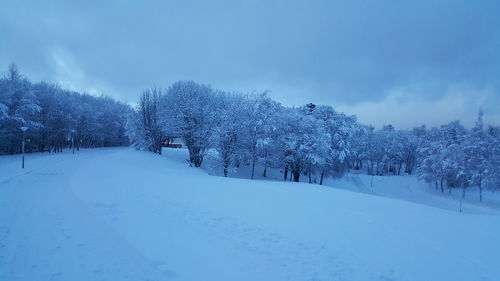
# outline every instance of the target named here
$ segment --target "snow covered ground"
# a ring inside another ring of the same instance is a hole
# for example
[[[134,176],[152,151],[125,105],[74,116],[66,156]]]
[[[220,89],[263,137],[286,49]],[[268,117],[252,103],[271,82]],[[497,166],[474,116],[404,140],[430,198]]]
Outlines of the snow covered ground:
[[[500,280],[500,214],[494,199],[484,204],[475,204],[473,200],[467,201],[463,213],[459,213],[456,198],[442,195],[422,186],[411,177],[376,177],[374,187],[369,186],[370,178],[360,175],[326,183],[339,188],[290,182],[255,180],[209,176],[206,170],[190,168],[185,161],[186,151],[171,149],[161,156],[126,148],[112,148],[80,151],[76,154],[42,155],[27,155],[26,170],[21,170],[19,156],[0,156],[0,280],[298,280]]]
[[[452,211],[459,211],[462,193],[462,189],[452,189],[450,194],[447,188],[443,193],[424,182],[418,180],[416,176],[376,176],[372,177],[363,173],[364,171],[351,171],[353,172],[340,179],[325,178],[324,182],[324,186],[332,187],[357,192],[402,200]],[[462,211],[467,213],[482,214],[495,214],[500,215],[500,192],[483,191],[483,201],[479,202],[479,192],[477,188],[467,188],[465,198],[462,203]],[[267,177],[262,177],[263,167],[256,167],[255,179],[262,180],[283,181],[283,175],[280,169],[267,168]],[[212,175],[222,176],[223,172],[222,168],[217,166],[215,159],[209,155],[206,160],[205,165],[201,167]],[[230,174],[229,177],[245,179],[249,179],[251,170],[249,166],[242,166],[236,171]],[[184,151],[168,150],[169,156],[180,159],[186,163]],[[308,177],[303,175],[300,182],[308,183]],[[314,184],[319,182],[319,175],[312,179]]]

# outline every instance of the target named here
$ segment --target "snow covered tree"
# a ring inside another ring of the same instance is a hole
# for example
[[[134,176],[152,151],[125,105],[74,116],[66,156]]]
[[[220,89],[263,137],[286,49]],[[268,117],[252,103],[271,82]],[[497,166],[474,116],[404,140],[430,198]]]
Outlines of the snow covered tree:
[[[207,151],[210,147],[210,141],[216,125],[216,112],[215,107],[217,103],[217,98],[211,87],[191,81],[179,81],[170,86],[167,92],[168,105],[172,110],[169,120],[162,121],[166,124],[173,124],[173,130],[177,136],[181,137],[188,149],[189,153],[189,162],[196,167],[200,167]]]
[[[22,134],[18,127],[25,126],[29,128],[26,134],[27,139],[26,152],[37,151],[61,152],[63,148],[70,147],[74,137],[76,147],[90,147],[124,145],[128,144],[128,140],[124,134],[125,115],[130,109],[128,105],[124,104],[103,96],[99,97],[64,90],[56,85],[43,82],[33,84],[21,75],[16,66],[11,65],[7,75],[0,79],[0,153],[19,153]]]
[[[420,178],[428,182],[433,182],[438,189],[438,182],[442,192],[444,189],[443,185],[446,184],[450,192],[452,187],[456,187],[463,186],[464,177],[462,177],[465,171],[464,160],[465,156],[463,150],[463,142],[466,132],[465,128],[456,120],[446,125],[442,125],[440,129],[434,129],[429,131],[419,150],[420,156],[420,162],[418,170],[418,174]]]
[[[220,165],[223,167],[223,173],[224,177],[227,177],[230,170],[235,168],[238,164],[239,159],[238,157],[245,146],[244,141],[246,140],[247,132],[244,127],[245,106],[244,101],[241,96],[225,93],[219,93],[220,96],[219,103],[216,108],[217,112],[216,116],[217,118],[216,124],[212,137],[213,146],[218,153]]]
[[[288,108],[280,112],[278,119],[278,128],[279,132],[275,152],[277,154],[275,157],[283,168],[284,176],[285,181],[290,171],[294,181],[298,182],[302,173],[304,173],[310,177],[316,165],[320,164],[325,153],[323,151],[327,146],[321,126],[318,126],[317,120],[310,115],[305,113],[302,109],[292,108]]]
[[[146,150],[160,154],[162,153],[162,145],[165,138],[162,132],[160,117],[160,100],[163,98],[161,89],[153,88],[151,90],[147,90],[142,93],[140,100],[135,112],[131,113],[127,124],[127,131],[133,145],[138,149]]]
[[[495,182],[495,177],[498,178],[498,153],[500,149],[498,143],[493,136],[489,134],[484,130],[483,119],[483,112],[479,111],[477,123],[473,128],[470,133],[465,136],[464,143],[464,155],[465,153],[464,173],[470,186],[477,186],[479,190],[479,200],[482,201],[483,190],[485,186],[484,182],[493,183]]]
[[[259,94],[254,94],[244,97],[245,104],[244,117],[244,122],[243,126],[247,129],[246,149],[251,167],[251,179],[254,178],[256,164],[257,164],[261,158],[267,168],[267,158],[268,154],[267,147],[269,144],[269,134],[276,128],[273,124],[276,113],[280,110],[280,105],[268,97],[267,92]]]
[[[32,129],[40,127],[41,124],[35,121],[35,114],[40,111],[40,107],[36,98],[33,94],[31,84],[27,79],[21,76],[16,65],[12,64],[9,68],[7,75],[0,80],[0,110],[2,118],[0,120],[0,143],[4,152],[11,153],[17,153],[20,149],[19,145],[22,134],[18,127],[24,126]]]
[[[361,129],[357,124],[355,116],[348,116],[344,114],[336,112],[331,106],[317,106],[310,103],[304,107],[305,114],[310,114],[315,120],[317,126],[321,127],[316,138],[320,144],[319,148],[316,151],[316,161],[320,176],[320,184],[322,184],[325,175],[340,177],[346,172],[349,166],[349,158],[354,155],[353,138]]]

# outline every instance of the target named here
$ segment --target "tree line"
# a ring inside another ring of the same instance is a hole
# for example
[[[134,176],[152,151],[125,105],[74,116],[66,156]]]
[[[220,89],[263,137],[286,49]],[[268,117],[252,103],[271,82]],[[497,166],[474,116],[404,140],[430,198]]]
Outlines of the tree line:
[[[0,78],[0,154],[11,154],[20,153],[23,134],[19,127],[27,127],[26,136],[26,152],[60,152],[74,144],[76,149],[83,148],[128,145],[129,141],[125,133],[125,126],[126,118],[131,110],[130,106],[104,96],[97,96],[61,89],[58,85],[45,82],[32,83],[27,78],[22,76],[18,70],[17,66],[13,64],[9,68],[7,74]]]
[[[74,144],[76,148],[115,146],[132,144],[135,148],[161,154],[163,146],[175,138],[181,138],[189,152],[189,164],[200,168],[208,152],[215,152],[218,166],[222,169],[224,176],[244,165],[251,167],[250,179],[258,173],[265,177],[270,167],[282,170],[284,180],[300,181],[305,176],[307,181],[322,184],[326,177],[340,177],[350,170],[357,170],[374,176],[392,174],[415,174],[442,192],[456,188],[479,187],[481,197],[483,189],[500,189],[500,128],[496,126],[484,126],[481,111],[474,128],[465,129],[457,120],[436,128],[417,127],[410,130],[398,130],[389,124],[379,130],[359,123],[356,117],[337,112],[331,106],[310,104],[299,107],[286,107],[271,99],[266,92],[245,94],[224,91],[191,81],[179,81],[166,88],[153,88],[143,92],[138,103],[134,108],[105,96],[95,96],[62,89],[57,85],[44,82],[33,83],[21,75],[15,65],[11,65],[6,75],[0,78],[0,154],[20,153],[23,134],[19,127],[27,127],[26,138],[26,151],[31,152],[59,152]]]
[[[162,145],[177,137],[182,139],[189,152],[189,163],[195,167],[200,167],[208,151],[216,151],[217,161],[225,176],[242,165],[249,165],[251,169],[250,178],[254,179],[256,172],[266,176],[268,168],[279,168],[283,173],[283,180],[300,181],[300,177],[306,177],[307,181],[322,184],[325,177],[340,177],[350,170],[359,170],[371,175],[388,175],[414,174],[441,190],[461,187],[500,188],[500,128],[495,126],[484,127],[481,111],[474,129],[466,129],[457,121],[435,128],[418,127],[411,130],[397,130],[389,124],[379,130],[359,123],[356,118],[336,111],[331,106],[310,104],[299,107],[286,107],[273,100],[265,93],[242,94],[214,89],[209,86],[190,81],[178,81],[166,89],[154,88],[143,92],[137,106],[128,118],[127,134],[135,148],[161,154]]]

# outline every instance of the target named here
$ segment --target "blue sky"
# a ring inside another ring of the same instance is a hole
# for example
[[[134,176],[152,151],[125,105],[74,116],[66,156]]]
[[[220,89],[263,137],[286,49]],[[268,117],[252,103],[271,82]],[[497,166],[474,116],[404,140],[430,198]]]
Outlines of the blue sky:
[[[9,63],[16,62],[21,71],[33,80],[58,81],[63,87],[98,94],[102,93],[129,102],[135,102],[143,89],[154,86],[167,86],[176,80],[187,79],[210,84],[215,87],[229,90],[256,91],[270,90],[272,97],[286,105],[300,105],[311,102],[330,105],[344,112],[357,115],[361,122],[378,126],[389,123],[403,129],[422,124],[437,125],[457,119],[470,126],[475,120],[479,107],[485,111],[485,122],[500,126],[500,1],[288,1],[43,1],[1,0],[0,19],[0,67],[6,70]]]

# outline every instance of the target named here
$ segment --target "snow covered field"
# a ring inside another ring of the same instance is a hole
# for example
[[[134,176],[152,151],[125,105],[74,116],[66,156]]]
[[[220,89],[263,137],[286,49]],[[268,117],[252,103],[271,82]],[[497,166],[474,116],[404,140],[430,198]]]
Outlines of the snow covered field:
[[[168,150],[161,156],[126,148],[112,148],[81,151],[76,154],[42,155],[28,155],[24,172],[19,167],[19,156],[0,156],[0,280],[301,280],[500,280],[500,214],[494,200],[481,205],[467,201],[463,213],[458,213],[457,200],[422,188],[412,177],[376,177],[374,187],[369,187],[369,177],[356,175],[347,180],[327,182],[332,187],[276,181],[250,180],[209,176],[205,170],[187,167],[185,150]]]

